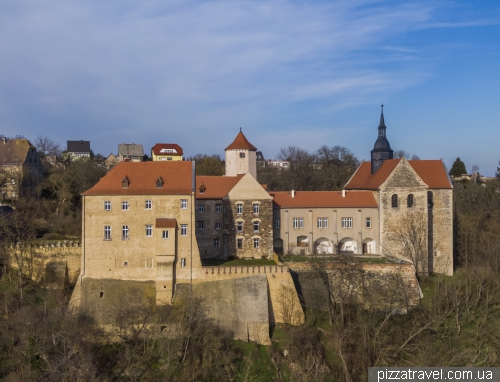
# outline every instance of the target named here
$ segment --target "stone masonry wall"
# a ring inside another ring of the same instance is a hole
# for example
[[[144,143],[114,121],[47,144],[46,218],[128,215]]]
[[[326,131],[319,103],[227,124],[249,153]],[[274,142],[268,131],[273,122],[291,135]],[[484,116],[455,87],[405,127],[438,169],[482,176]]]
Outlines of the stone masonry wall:
[[[72,285],[76,283],[80,271],[81,261],[81,245],[77,242],[67,241],[69,242],[60,242],[38,246],[22,246],[18,245],[9,247],[3,247],[3,250],[7,255],[9,259],[9,265],[15,268],[18,267],[16,256],[17,254],[17,259],[24,259],[24,263],[23,267],[26,271],[26,275],[31,276],[33,280],[46,282],[49,286],[57,288],[62,288],[68,283]]]
[[[224,215],[222,211],[223,199],[211,200],[198,199],[196,202],[197,209],[196,214],[196,240],[197,240],[201,258],[225,258],[225,253],[223,245],[224,241],[223,219]],[[204,221],[204,228],[200,230],[198,227],[198,221]],[[221,205],[221,212],[216,212],[216,205]],[[214,239],[218,239],[218,247],[215,246]],[[216,223],[220,223],[221,228],[217,229],[216,227]],[[201,212],[199,206],[203,206],[203,212]]]
[[[272,223],[273,209],[271,200],[237,200],[225,199],[223,204],[224,216],[223,229],[227,234],[223,245],[227,246],[228,256],[233,256],[239,258],[258,258],[265,257],[271,259],[273,255],[273,234]],[[259,214],[254,214],[253,209],[253,203],[260,203]],[[243,231],[237,232],[237,221],[243,221]],[[259,231],[254,231],[253,221],[259,221],[260,224]],[[243,204],[243,209],[242,214],[237,214],[237,204]],[[243,245],[241,249],[237,248],[237,238],[243,239]],[[254,238],[259,238],[259,248],[254,248]]]
[[[367,308],[382,311],[396,311],[401,313],[420,302],[421,291],[411,264],[370,264],[362,263],[348,264],[328,262],[322,263],[319,268],[315,268],[311,263],[290,263],[290,269],[303,305],[308,308],[323,310],[328,310],[328,290],[320,276],[320,272],[326,272],[332,291],[335,295],[337,301],[361,303]]]

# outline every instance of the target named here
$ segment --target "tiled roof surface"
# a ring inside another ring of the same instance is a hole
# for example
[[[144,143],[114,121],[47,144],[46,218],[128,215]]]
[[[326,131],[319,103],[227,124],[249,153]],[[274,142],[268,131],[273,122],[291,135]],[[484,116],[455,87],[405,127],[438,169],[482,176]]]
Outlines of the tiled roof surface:
[[[156,220],[155,227],[158,228],[176,228],[177,222],[175,218],[157,218]]]
[[[90,148],[90,141],[78,140],[80,141],[69,141],[68,139],[67,144],[67,152],[82,153],[90,153],[91,149]]]
[[[371,162],[363,162],[358,168],[356,172],[345,187],[345,189],[364,189],[377,190],[385,181],[399,163],[400,159],[390,159],[385,161],[375,174],[371,175]],[[427,184],[429,188],[442,189],[452,188],[443,164],[441,160],[410,160],[409,163],[423,181]]]
[[[176,144],[166,143],[158,143],[153,146],[152,150],[155,155],[165,155],[170,154],[179,155],[183,155],[183,150],[180,146]],[[163,153],[159,152],[163,149],[173,149],[177,152],[173,153]]]
[[[160,161],[158,162],[121,162],[116,166],[93,187],[85,192],[83,195],[189,195],[191,192],[191,186],[192,162],[188,161],[182,161],[164,162]],[[164,180],[163,188],[156,188],[156,182],[159,176]],[[127,177],[129,184],[128,188],[122,188],[122,180]]]
[[[295,191],[295,195],[292,199],[292,191],[284,191],[279,192],[268,192],[273,198],[273,207],[290,208],[302,208],[325,207],[378,207],[377,203],[371,191],[361,192],[347,192],[344,198],[341,191]]]
[[[141,144],[129,144],[123,143],[118,145],[118,155],[125,155],[138,156],[143,157],[144,155],[143,145]]]
[[[233,142],[224,150],[241,149],[252,150],[257,150],[257,148],[250,143],[242,132],[240,131]]]
[[[26,139],[14,139],[12,140],[0,141],[0,165],[9,164],[23,164],[26,159],[29,149],[35,147]]]
[[[244,175],[243,174],[235,176],[196,176],[196,199],[221,199],[227,195],[231,190],[239,181]],[[205,191],[202,195],[200,192],[200,188],[203,184],[205,187]]]

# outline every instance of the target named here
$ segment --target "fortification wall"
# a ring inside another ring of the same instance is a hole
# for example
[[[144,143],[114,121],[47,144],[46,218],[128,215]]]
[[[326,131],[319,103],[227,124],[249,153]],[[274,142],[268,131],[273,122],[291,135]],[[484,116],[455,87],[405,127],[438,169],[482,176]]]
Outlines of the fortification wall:
[[[53,243],[37,246],[18,245],[10,246],[4,246],[3,251],[7,256],[9,266],[17,269],[19,266],[19,262],[22,262],[23,269],[25,274],[35,280],[40,282],[44,282],[53,287],[57,288],[62,287],[66,284],[75,284],[80,273],[82,248],[79,242],[67,241]]]
[[[266,276],[262,274],[249,277],[207,281],[193,284],[193,295],[200,298],[209,318],[221,327],[234,332],[234,338],[246,341],[255,341],[261,344],[269,344],[269,324],[268,289]],[[190,284],[178,284],[176,289],[175,300],[189,299],[190,294]]]
[[[333,293],[336,301],[342,301],[346,303],[360,303],[367,308],[382,311],[394,311],[403,313],[411,307],[420,303],[421,291],[412,264],[405,264],[389,263],[385,264],[363,263],[343,264],[345,263],[326,262],[315,265],[311,263],[304,262],[290,264],[290,271],[294,279],[296,287],[302,303],[305,307],[322,310],[328,310],[329,293]]]

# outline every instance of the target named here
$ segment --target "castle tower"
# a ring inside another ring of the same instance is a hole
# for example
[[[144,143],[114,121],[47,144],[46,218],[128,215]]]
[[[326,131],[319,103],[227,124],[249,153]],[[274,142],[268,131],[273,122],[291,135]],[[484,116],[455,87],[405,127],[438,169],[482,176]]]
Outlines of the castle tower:
[[[225,176],[234,176],[241,174],[250,173],[257,180],[256,159],[256,152],[257,148],[250,143],[242,132],[240,127],[240,131],[233,142],[225,149]]]
[[[393,159],[393,151],[390,146],[389,142],[386,137],[386,128],[384,119],[383,108],[383,103],[381,106],[382,108],[379,127],[378,128],[378,137],[375,143],[374,148],[371,152],[371,173],[374,174],[381,166],[386,159]]]

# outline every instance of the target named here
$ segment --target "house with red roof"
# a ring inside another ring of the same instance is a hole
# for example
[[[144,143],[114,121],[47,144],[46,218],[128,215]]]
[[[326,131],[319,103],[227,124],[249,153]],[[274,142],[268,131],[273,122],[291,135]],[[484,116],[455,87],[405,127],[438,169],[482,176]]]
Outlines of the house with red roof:
[[[125,293],[137,289],[144,298],[151,298],[160,304],[171,301],[176,284],[190,282],[193,268],[201,268],[198,246],[193,228],[195,213],[194,176],[194,162],[177,161],[175,162],[120,162],[93,187],[82,194],[82,259],[80,281],[80,287],[83,292],[82,306],[93,310],[94,314],[105,322],[111,318],[100,317],[99,304],[109,304],[113,301],[117,301],[117,292]],[[101,296],[87,307],[85,300],[91,296]],[[120,281],[127,281],[126,283],[116,284]]]
[[[225,164],[226,176],[235,176],[242,174],[250,173],[257,180],[257,148],[251,144],[242,132],[240,127],[240,131],[234,140],[225,150]]]
[[[183,149],[179,145],[170,143],[157,143],[152,147],[151,152],[151,157],[152,161],[183,161]]]

